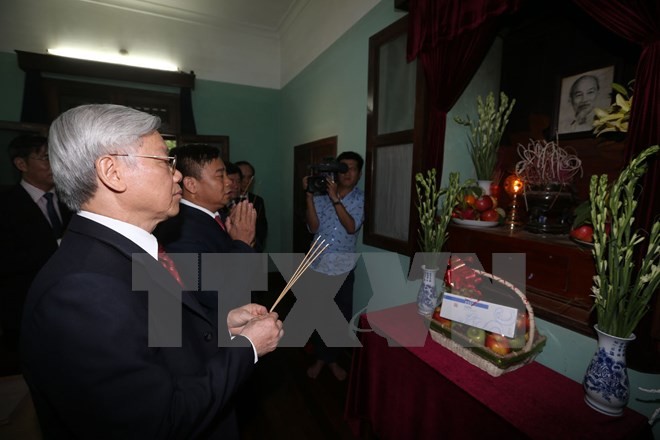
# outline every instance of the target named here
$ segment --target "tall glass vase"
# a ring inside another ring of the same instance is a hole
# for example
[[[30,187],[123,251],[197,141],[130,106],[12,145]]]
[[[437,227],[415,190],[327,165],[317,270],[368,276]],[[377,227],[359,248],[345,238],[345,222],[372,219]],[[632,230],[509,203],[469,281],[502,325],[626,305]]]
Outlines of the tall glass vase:
[[[636,338],[634,334],[627,338],[616,337],[603,332],[595,325],[594,327],[598,335],[598,350],[594,355],[588,367],[584,378],[583,385],[585,392],[585,401],[592,408],[604,414],[612,416],[621,416],[630,396],[629,385],[626,363],[626,349],[628,344]]]
[[[418,292],[417,302],[419,315],[431,315],[438,303],[439,294],[436,288],[436,274],[439,268],[429,268],[425,265],[422,265],[423,275],[422,283]]]

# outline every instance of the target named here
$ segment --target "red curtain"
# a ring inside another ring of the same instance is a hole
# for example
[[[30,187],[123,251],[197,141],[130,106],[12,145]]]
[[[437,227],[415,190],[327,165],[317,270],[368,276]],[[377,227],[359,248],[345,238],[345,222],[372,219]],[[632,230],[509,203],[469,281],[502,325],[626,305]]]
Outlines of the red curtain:
[[[592,0],[572,0],[598,22],[618,35],[640,45],[642,49],[635,76],[633,100],[626,146],[626,159],[629,160],[648,147],[660,143],[660,0],[620,0],[614,1]],[[643,183],[643,190],[638,207],[637,214],[641,227],[649,231],[654,219],[659,213],[660,197],[657,185],[660,178],[660,160],[656,157],[651,162]]]
[[[418,58],[422,64],[428,89],[428,96],[430,109],[426,137],[426,167],[442,170],[443,166],[444,141],[446,125],[446,115],[463,92],[484,58],[496,35],[499,16],[503,14],[517,9],[521,0],[409,0],[410,24],[408,36],[408,61]]]

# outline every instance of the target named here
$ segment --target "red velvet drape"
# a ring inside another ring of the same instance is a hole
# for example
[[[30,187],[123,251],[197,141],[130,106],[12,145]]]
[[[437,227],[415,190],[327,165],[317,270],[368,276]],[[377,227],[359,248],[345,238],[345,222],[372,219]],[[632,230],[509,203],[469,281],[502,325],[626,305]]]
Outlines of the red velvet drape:
[[[626,147],[626,158],[629,160],[648,147],[660,143],[660,0],[620,0],[614,1],[592,0],[572,0],[601,24],[616,34],[642,46],[642,50],[637,67],[634,85],[634,95]],[[638,217],[640,226],[649,231],[653,221],[660,211],[660,191],[657,187],[660,177],[660,161],[657,157],[651,162],[643,183],[644,189],[639,202]]]
[[[423,67],[427,84],[430,110],[426,138],[426,167],[442,170],[446,121],[447,113],[461,95],[478,68],[495,38],[497,30],[497,18],[503,14],[518,9],[520,0],[409,0],[410,24],[408,36],[408,61],[419,58]]]

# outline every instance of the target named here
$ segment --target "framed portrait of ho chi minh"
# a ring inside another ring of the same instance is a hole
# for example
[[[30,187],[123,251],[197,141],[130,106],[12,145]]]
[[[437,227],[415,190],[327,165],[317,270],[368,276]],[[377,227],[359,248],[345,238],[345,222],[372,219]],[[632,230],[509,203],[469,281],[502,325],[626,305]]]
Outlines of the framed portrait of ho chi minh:
[[[592,132],[595,113],[595,108],[607,108],[611,103],[611,92],[614,79],[614,64],[592,70],[584,71],[569,76],[565,76],[560,79],[556,119],[557,134],[560,138],[589,136]]]

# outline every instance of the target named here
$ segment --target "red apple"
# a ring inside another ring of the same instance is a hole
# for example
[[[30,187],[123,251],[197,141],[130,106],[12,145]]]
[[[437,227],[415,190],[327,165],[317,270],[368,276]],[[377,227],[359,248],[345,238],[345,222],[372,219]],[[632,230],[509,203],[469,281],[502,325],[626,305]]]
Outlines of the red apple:
[[[482,221],[499,221],[500,216],[498,212],[492,208],[481,213],[481,217],[480,217]]]
[[[477,213],[473,208],[469,207],[461,211],[461,218],[465,220],[472,220],[476,219]]]
[[[474,205],[477,210],[481,212],[487,211],[493,208],[493,200],[489,195],[485,195],[480,197],[476,200],[475,205]]]
[[[508,341],[506,337],[498,334],[490,333],[486,336],[485,346],[495,353],[499,355],[505,355],[511,352],[511,348]]]
[[[443,328],[450,329],[451,327],[452,321],[446,318],[440,316],[441,310],[441,306],[437,306],[439,307],[436,307],[432,316],[432,319],[439,323]]]
[[[578,240],[591,243],[593,240],[593,226],[585,224],[574,229],[570,231],[569,235],[574,238]]]
[[[500,186],[496,183],[495,182],[491,182],[490,187],[490,192],[491,196],[495,197],[495,198],[499,197],[501,190]]]

